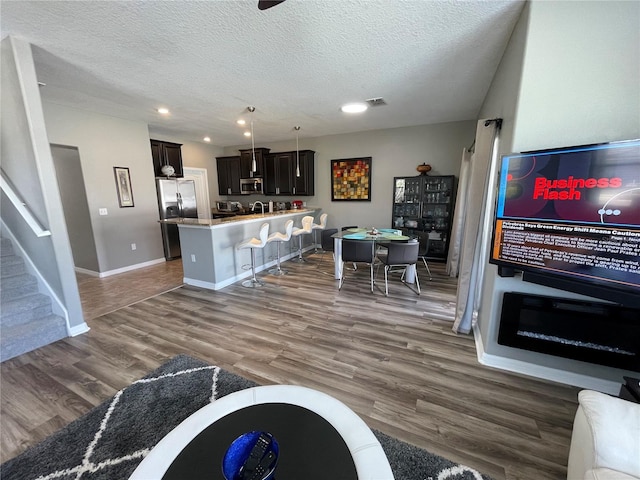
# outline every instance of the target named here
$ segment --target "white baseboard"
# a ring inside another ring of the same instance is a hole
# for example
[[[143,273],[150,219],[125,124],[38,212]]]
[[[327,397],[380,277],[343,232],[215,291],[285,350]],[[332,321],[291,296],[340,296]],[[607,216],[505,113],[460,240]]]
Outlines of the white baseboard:
[[[187,277],[183,277],[183,283],[193,286],[206,289],[213,290],[218,290],[223,288],[217,284]]]
[[[224,280],[223,281],[214,283],[187,277],[183,277],[183,283],[189,285],[212,290],[219,290],[251,276],[251,271],[247,269],[247,271]],[[277,260],[273,260],[257,267],[256,268],[256,273],[269,269],[277,265]],[[281,255],[281,263],[282,263],[289,259],[297,257],[297,251],[286,255]],[[313,246],[303,249],[303,252],[313,249]]]
[[[77,325],[69,329],[68,330],[68,335],[72,337],[88,332],[90,328],[85,322],[81,323],[83,324]]]
[[[102,278],[142,268],[162,263],[166,262],[166,258],[157,259],[120,268],[104,272],[99,272],[98,275],[101,279]]]
[[[100,277],[100,273],[95,271],[86,269],[79,267],[74,267],[74,269],[76,273],[80,273],[88,275],[95,277]]]

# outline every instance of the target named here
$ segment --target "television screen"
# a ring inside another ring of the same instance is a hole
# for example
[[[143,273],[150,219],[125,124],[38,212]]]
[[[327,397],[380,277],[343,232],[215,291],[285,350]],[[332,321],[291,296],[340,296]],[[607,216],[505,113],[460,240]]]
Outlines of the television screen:
[[[640,306],[640,140],[505,155],[501,160],[498,192],[490,263],[524,272],[523,279],[624,304]]]

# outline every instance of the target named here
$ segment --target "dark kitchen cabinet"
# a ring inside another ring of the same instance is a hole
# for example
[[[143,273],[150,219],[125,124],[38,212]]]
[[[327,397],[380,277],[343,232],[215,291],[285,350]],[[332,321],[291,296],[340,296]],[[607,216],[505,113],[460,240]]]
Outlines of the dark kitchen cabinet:
[[[216,157],[218,179],[219,193],[221,195],[227,195],[240,194],[241,163],[239,156],[232,156],[228,157]]]
[[[264,177],[264,163],[266,157],[269,153],[271,149],[259,147],[261,148],[255,148],[256,172],[252,171],[253,151],[252,149],[246,149],[240,150],[240,158],[241,178]]]
[[[151,145],[152,157],[154,169],[154,173],[156,177],[165,177],[161,170],[164,165],[169,165],[173,167],[175,172],[174,177],[183,177],[183,168],[181,152],[181,144],[174,143],[151,139],[150,141]]]
[[[264,193],[267,195],[292,195],[294,187],[292,177],[294,173],[292,169],[292,159],[291,152],[284,152],[268,155],[265,159]]]
[[[309,196],[314,195],[314,156],[315,152],[308,150],[303,150],[299,152],[294,151],[277,153],[268,155],[265,159],[265,173],[264,177],[265,189],[265,194],[270,195],[286,195]],[[297,175],[299,169],[300,176]]]
[[[294,155],[293,166],[294,195],[305,196],[314,196],[315,180],[314,158],[315,152],[310,150],[301,150],[299,153],[299,164],[300,176],[296,176],[296,160]]]
[[[423,245],[427,246],[427,258],[437,260],[446,260],[448,252],[454,210],[455,190],[455,176],[432,176],[422,175],[411,177],[394,177],[394,187],[392,227],[401,229],[408,235],[417,237]]]

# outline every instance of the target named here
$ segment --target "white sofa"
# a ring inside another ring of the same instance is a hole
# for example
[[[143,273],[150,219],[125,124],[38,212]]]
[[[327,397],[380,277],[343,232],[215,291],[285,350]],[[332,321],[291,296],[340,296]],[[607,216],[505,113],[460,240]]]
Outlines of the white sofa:
[[[628,401],[590,390],[583,390],[578,395],[579,405],[574,421],[568,463],[567,480],[640,480],[640,404]]]

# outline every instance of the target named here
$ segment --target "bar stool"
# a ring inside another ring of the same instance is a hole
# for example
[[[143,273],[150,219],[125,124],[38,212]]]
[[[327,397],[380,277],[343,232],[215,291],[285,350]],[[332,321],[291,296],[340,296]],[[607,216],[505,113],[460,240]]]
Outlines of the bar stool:
[[[259,238],[251,238],[243,241],[236,246],[238,250],[246,248],[251,249],[251,262],[252,278],[249,280],[242,281],[242,286],[249,288],[253,288],[259,286],[264,286],[264,282],[256,278],[255,265],[255,248],[264,248],[267,242],[269,228],[269,224],[265,222],[260,228],[259,234]]]
[[[288,220],[285,224],[285,232],[274,232],[268,236],[267,243],[276,242],[277,244],[277,267],[269,270],[268,273],[277,276],[288,274],[288,270],[281,269],[280,258],[280,246],[282,242],[288,242],[291,238],[293,227],[293,220]]]
[[[312,232],[312,226],[314,218],[313,216],[304,216],[302,219],[302,228],[294,227],[292,234],[292,236],[300,238],[299,239],[298,257],[291,260],[298,263],[304,263],[308,261],[302,257],[302,235],[310,235]]]
[[[314,253],[318,253],[319,249],[318,248],[318,244],[319,244],[317,236],[317,232],[325,230],[328,216],[328,214],[324,213],[320,216],[320,224],[312,223],[312,230],[314,234],[314,238],[315,248]]]

